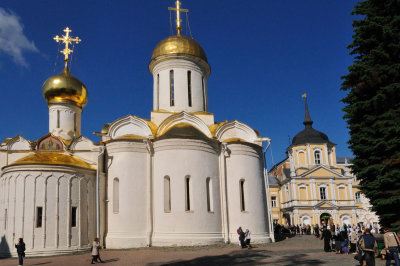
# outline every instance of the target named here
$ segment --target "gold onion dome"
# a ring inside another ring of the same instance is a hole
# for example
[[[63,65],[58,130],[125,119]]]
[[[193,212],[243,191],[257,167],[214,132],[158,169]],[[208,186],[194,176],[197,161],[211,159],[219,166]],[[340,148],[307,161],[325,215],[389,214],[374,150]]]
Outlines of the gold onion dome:
[[[84,107],[87,103],[88,97],[88,93],[85,85],[78,79],[73,76],[70,72],[67,65],[64,70],[59,74],[51,77],[47,79],[44,83],[42,87],[42,92],[43,96],[49,104],[52,103],[69,103],[73,102],[75,104],[79,107]]]
[[[157,44],[153,51],[152,56],[152,60],[160,56],[167,55],[175,55],[184,54],[194,56],[200,58],[208,63],[206,54],[204,50],[194,39],[181,35],[177,35],[175,36],[171,36],[166,38]]]

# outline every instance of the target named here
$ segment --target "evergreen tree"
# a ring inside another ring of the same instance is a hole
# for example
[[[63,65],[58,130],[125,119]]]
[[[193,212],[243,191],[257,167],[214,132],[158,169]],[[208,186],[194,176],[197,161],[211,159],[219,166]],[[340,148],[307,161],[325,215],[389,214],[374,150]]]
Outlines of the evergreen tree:
[[[350,55],[354,55],[354,63],[348,68],[349,72],[344,78],[341,89],[348,92],[347,96],[341,100],[346,104],[344,111],[350,133],[349,146],[355,155],[352,170],[360,181],[362,191],[369,199],[372,205],[372,210],[379,215],[381,225],[389,227],[400,232],[400,0],[365,0],[356,4],[351,15],[358,15],[358,19],[353,22],[354,33],[352,43],[347,47],[351,50]]]

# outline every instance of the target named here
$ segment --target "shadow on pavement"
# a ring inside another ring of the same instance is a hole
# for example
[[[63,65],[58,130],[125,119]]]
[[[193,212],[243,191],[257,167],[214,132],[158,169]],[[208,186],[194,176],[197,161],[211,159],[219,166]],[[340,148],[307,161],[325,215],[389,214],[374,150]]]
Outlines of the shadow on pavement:
[[[267,255],[265,251],[245,250],[247,251],[234,251],[228,254],[213,256],[206,256],[197,258],[190,260],[185,260],[173,261],[165,263],[153,263],[147,264],[148,266],[163,265],[167,266],[168,265],[174,266],[183,265],[224,265],[255,264],[261,260],[266,259],[272,257],[269,255]]]
[[[113,258],[111,259],[103,260],[104,263],[115,262],[121,260],[118,258]]]
[[[297,255],[285,256],[284,256],[272,262],[269,263],[273,264],[280,263],[284,263],[285,266],[307,265],[324,265],[325,263],[324,261],[317,259],[309,259],[307,254],[295,254]]]
[[[50,264],[53,262],[40,262],[42,263],[29,264],[30,265],[34,266],[37,265],[41,265]]]

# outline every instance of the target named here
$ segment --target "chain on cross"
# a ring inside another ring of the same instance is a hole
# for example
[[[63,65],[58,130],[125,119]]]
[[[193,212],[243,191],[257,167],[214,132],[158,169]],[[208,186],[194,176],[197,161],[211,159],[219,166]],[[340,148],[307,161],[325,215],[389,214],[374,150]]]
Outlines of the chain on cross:
[[[181,36],[181,31],[182,29],[181,24],[182,20],[180,18],[180,12],[189,12],[189,10],[187,9],[182,9],[180,8],[181,4],[182,3],[178,0],[175,2],[176,6],[175,8],[171,7],[168,8],[168,10],[171,10],[176,11],[176,23],[177,27],[176,28],[178,37],[180,34]]]
[[[61,37],[58,36],[58,35],[54,37],[54,39],[57,43],[61,41],[62,42],[65,44],[65,48],[61,51],[60,51],[65,57],[64,61],[65,61],[66,68],[69,61],[69,54],[73,53],[73,50],[69,49],[69,44],[74,42],[77,44],[82,41],[79,38],[79,37],[72,38],[74,37],[69,36],[69,34],[71,31],[67,26],[67,28],[63,30],[66,34]]]

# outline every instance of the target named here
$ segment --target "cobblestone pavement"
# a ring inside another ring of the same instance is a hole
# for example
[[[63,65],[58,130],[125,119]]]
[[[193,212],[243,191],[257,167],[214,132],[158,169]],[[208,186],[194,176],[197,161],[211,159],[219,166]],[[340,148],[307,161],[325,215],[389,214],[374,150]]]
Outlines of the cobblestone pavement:
[[[160,248],[156,247],[125,250],[101,250],[101,256],[104,261],[103,265],[145,265],[149,266],[168,265],[174,266],[187,265],[281,265],[289,266],[293,265],[333,265],[337,266],[348,265],[358,265],[352,255],[329,253],[323,252],[323,242],[312,236],[304,236],[300,235],[283,241],[269,244],[257,245],[252,249],[242,249],[238,246],[233,244],[229,245],[224,244],[200,247],[180,247]],[[43,265],[47,266],[54,265],[66,266],[75,265],[90,265],[91,257],[90,253],[82,253],[73,255],[33,258],[28,258],[24,261],[24,265]],[[18,260],[14,258],[0,260],[0,266],[18,265]],[[384,261],[377,259],[376,265],[385,265]]]

